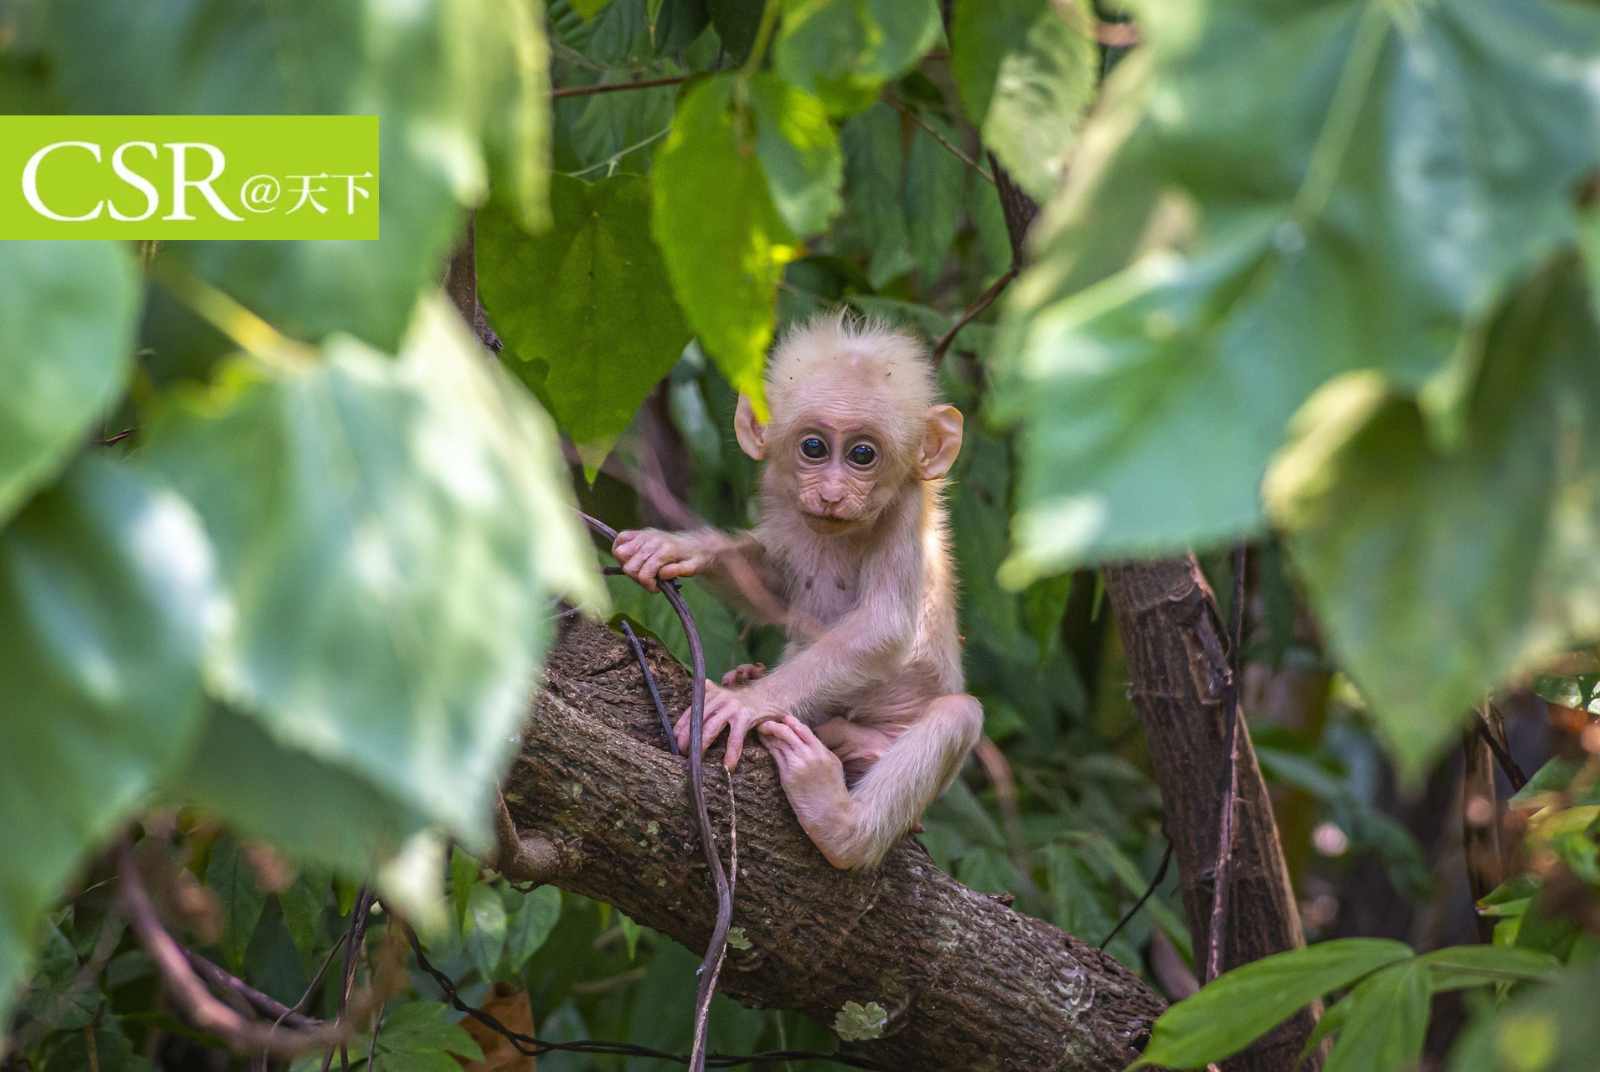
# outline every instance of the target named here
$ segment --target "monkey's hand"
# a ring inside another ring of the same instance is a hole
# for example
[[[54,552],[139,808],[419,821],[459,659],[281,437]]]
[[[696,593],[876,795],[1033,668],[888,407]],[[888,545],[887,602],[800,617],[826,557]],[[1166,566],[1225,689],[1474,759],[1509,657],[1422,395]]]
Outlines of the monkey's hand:
[[[767,709],[759,700],[754,688],[729,689],[708,680],[702,729],[702,749],[709,747],[725,728],[729,733],[723,765],[730,771],[735,768],[741,756],[746,738],[759,724],[782,718],[784,713]],[[690,746],[690,710],[685,709],[675,727],[680,751],[687,753]]]
[[[612,550],[624,573],[652,592],[658,591],[658,581],[693,576],[709,567],[714,557],[701,541],[656,529],[621,531],[614,542]]]

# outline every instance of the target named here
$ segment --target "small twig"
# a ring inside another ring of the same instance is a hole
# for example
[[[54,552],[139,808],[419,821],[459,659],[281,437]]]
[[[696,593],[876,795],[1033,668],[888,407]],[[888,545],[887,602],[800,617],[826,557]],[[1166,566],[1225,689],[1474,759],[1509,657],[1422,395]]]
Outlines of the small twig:
[[[1099,945],[1100,950],[1106,949],[1114,938],[1138,913],[1151,898],[1164,880],[1168,872],[1174,853],[1173,843],[1168,839],[1157,871],[1141,895],[1120,919]]]
[[[274,1025],[286,1025],[293,1028],[310,1028],[318,1026],[319,1022],[298,1012],[248,984],[211,961],[185,948],[184,954],[187,961],[197,974],[214,988],[230,993],[241,999],[258,1014],[276,1017]]]
[[[347,933],[343,979],[336,1023],[341,1024],[345,1022],[358,964],[363,948],[367,923],[374,897],[367,887],[361,887],[357,895]],[[348,1051],[342,1039],[338,1048],[342,1069],[348,1069]],[[321,1072],[326,1072],[330,1069],[335,1050],[330,1046],[321,1067]]]
[[[551,97],[555,99],[589,96],[609,93],[674,85],[680,84],[688,79],[689,75],[674,76],[628,82],[602,83],[580,86],[559,87],[552,90]]]
[[[731,771],[724,768],[729,806],[729,829],[730,851],[728,870],[729,874],[727,900],[730,909],[726,922],[719,910],[717,925],[718,930],[714,930],[711,947],[717,950],[717,956],[707,971],[703,965],[697,996],[690,1057],[690,1070],[705,1068],[705,1049],[708,1037],[710,1006],[726,954],[728,926],[731,922],[731,907],[738,871],[736,807]]]
[[[959,317],[955,323],[935,344],[932,351],[932,356],[935,362],[942,358],[959,332],[978,316],[990,307],[1018,273],[1018,269],[1014,264],[991,284],[969,308]]]
[[[953,143],[941,132],[926,121],[918,112],[899,100],[893,94],[884,94],[885,101],[908,118],[937,142],[943,148],[992,185],[996,181],[992,173],[987,170],[975,159]]]
[[[628,622],[624,619],[621,623],[621,629],[631,648],[639,666],[650,698],[659,718],[668,747],[674,756],[681,755],[671,721],[654,676],[650,668],[642,645]]]
[[[1237,757],[1245,585],[1247,558],[1246,545],[1240,544],[1233,553],[1233,597],[1229,611],[1229,677],[1224,699],[1226,766],[1222,789],[1215,865],[1213,869],[1213,890],[1208,932],[1207,955],[1203,983],[1210,982],[1220,974],[1232,856],[1234,821],[1238,789],[1238,768]]]
[[[1519,791],[1527,784],[1528,778],[1524,771],[1511,755],[1507,746],[1494,731],[1481,708],[1474,710],[1474,719],[1476,732],[1486,743],[1514,791]]]
[[[190,965],[184,950],[160,922],[159,915],[139,876],[131,848],[125,843],[118,851],[119,888],[121,903],[133,930],[157,970],[167,992],[190,1023],[203,1032],[213,1035],[238,1052],[265,1050],[276,1056],[289,1057],[327,1046],[337,1045],[349,1036],[347,1025],[313,1021],[315,1028],[304,1030],[286,1029],[248,1019],[212,995]]]

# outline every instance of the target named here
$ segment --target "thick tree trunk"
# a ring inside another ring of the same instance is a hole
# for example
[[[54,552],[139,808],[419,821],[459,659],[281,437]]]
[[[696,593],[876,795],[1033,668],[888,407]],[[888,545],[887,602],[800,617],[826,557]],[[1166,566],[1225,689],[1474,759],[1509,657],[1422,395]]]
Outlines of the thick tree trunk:
[[[1131,694],[1145,732],[1166,815],[1166,829],[1179,865],[1187,919],[1197,958],[1203,962],[1209,938],[1223,776],[1228,763],[1223,698],[1230,676],[1227,646],[1215,599],[1191,554],[1179,558],[1127,564],[1102,571],[1127,658]],[[1303,945],[1304,937],[1271,806],[1242,714],[1239,721],[1237,797],[1221,971]],[[1223,1067],[1229,1072],[1279,1072],[1293,1067],[1319,1015],[1318,1005],[1297,1014]],[[1026,233],[1039,209],[990,156],[1015,258],[1024,259]],[[1322,1066],[1319,1052],[1300,1067],[1314,1072]]]
[[[999,900],[966,888],[938,869],[919,845],[907,839],[874,872],[848,873],[831,869],[801,831],[778,785],[770,757],[760,747],[748,750],[730,784],[716,764],[707,778],[710,809],[727,860],[730,807],[737,812],[734,933],[720,988],[746,1005],[797,1009],[855,1039],[846,1048],[893,1070],[1118,1070],[1137,1057],[1163,1002],[1119,962],[1044,922],[1014,912]],[[519,758],[505,785],[505,800],[520,835],[545,847],[558,886],[606,901],[696,951],[705,947],[714,916],[714,901],[691,816],[686,762],[669,754],[632,654],[622,639],[599,625],[572,618],[547,663]],[[684,669],[647,639],[651,663],[671,711],[687,703],[688,681]]]

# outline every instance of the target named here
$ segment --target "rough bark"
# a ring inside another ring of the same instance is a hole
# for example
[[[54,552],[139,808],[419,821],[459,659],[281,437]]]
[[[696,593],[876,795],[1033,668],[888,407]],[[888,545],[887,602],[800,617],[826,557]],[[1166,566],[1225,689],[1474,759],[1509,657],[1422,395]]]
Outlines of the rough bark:
[[[880,1037],[849,1042],[848,1050],[892,1070],[1116,1070],[1136,1058],[1163,1003],[1142,981],[1109,956],[944,874],[912,839],[902,842],[876,871],[849,874],[829,867],[794,820],[768,757],[760,747],[748,751],[730,785],[737,818],[734,938],[722,976],[722,991],[750,1006],[795,1008],[834,1028],[848,1002],[886,1015]],[[715,910],[689,804],[686,761],[669,755],[632,654],[620,637],[593,623],[571,618],[544,671],[520,755],[504,787],[506,803],[521,837],[557,846],[555,885],[606,901],[696,951],[707,942]],[[650,662],[672,710],[687,702],[688,682],[684,669],[647,639]],[[731,791],[718,763],[707,781],[715,829],[728,831]]]
[[[1179,866],[1188,925],[1198,960],[1208,947],[1223,778],[1227,763],[1223,695],[1230,677],[1227,646],[1216,602],[1192,556],[1127,564],[1103,571],[1127,659],[1131,696],[1145,732],[1165,812],[1165,824]],[[1304,936],[1271,805],[1243,717],[1239,720],[1237,799],[1221,971],[1303,945]],[[1315,1004],[1295,1015],[1241,1054],[1224,1063],[1227,1072],[1276,1072],[1293,1067],[1321,1011]],[[1014,257],[1024,260],[1026,233],[1039,209],[990,155]],[[1299,1067],[1315,1072],[1323,1062],[1319,1051]]]
[[[1225,634],[1213,596],[1192,556],[1109,568],[1103,573],[1127,659],[1132,697],[1146,735],[1152,766],[1162,795],[1167,833],[1173,842],[1190,933],[1197,951],[1206,949],[1218,851],[1219,785],[1227,763],[1223,698],[1229,676]],[[1221,960],[1223,970],[1305,944],[1268,794],[1242,717],[1238,726],[1238,782],[1230,881]],[[1317,1017],[1307,1008],[1224,1066],[1231,1071],[1272,1072],[1293,1068]]]

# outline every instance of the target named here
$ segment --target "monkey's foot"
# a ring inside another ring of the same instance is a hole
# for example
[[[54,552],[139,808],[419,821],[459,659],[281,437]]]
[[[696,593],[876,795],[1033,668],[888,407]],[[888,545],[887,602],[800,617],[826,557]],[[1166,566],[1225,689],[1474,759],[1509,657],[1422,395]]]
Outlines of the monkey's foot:
[[[760,678],[764,676],[766,672],[765,664],[759,662],[742,664],[724,674],[720,683],[725,687],[735,687]]]
[[[842,762],[805,724],[791,715],[781,720],[762,723],[758,728],[769,751],[776,760],[781,784],[801,826],[833,866],[844,869],[859,866],[861,861],[857,845],[855,809],[846,786]]]

